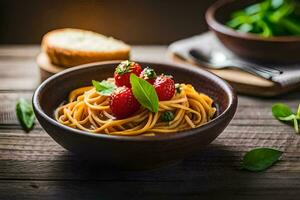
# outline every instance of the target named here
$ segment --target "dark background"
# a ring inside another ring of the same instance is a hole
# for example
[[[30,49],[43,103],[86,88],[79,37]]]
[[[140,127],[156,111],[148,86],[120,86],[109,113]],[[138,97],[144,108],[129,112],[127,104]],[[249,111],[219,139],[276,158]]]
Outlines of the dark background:
[[[126,41],[131,44],[167,44],[173,41],[200,33],[207,30],[204,17],[205,9],[216,0],[122,0],[25,0],[0,0],[0,21],[1,25],[0,32],[0,44],[23,44],[40,43],[42,35],[52,29],[68,27],[79,28],[91,30]]]

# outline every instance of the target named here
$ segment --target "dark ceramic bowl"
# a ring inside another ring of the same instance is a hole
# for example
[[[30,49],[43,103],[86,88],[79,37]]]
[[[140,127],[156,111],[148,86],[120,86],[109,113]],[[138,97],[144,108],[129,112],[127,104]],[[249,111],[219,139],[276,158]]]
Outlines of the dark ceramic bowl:
[[[293,63],[300,62],[300,58],[299,54],[300,50],[300,37],[294,36],[282,36],[265,38],[260,36],[256,34],[238,32],[224,25],[230,17],[231,13],[242,8],[259,1],[255,0],[220,0],[215,3],[207,10],[206,15],[206,20],[208,24],[210,29],[214,32],[221,42],[230,50],[238,56],[249,60],[253,60],[258,62],[279,63]]]
[[[161,166],[170,164],[181,160],[196,153],[205,146],[212,142],[224,129],[232,119],[236,110],[237,104],[237,99],[236,95],[230,86],[220,78],[206,71],[193,67],[170,64],[154,63],[138,61],[143,66],[149,66],[155,69],[158,73],[162,73],[174,75],[176,82],[191,83],[197,90],[205,93],[213,98],[218,111],[214,119],[208,123],[198,128],[176,133],[151,137],[143,136],[120,136],[101,134],[95,134],[71,128],[60,124],[54,118],[54,111],[62,102],[66,100],[69,92],[76,88],[84,86],[91,85],[91,80],[102,80],[112,76],[115,68],[119,62],[114,61],[106,62],[94,63],[68,69],[51,77],[42,83],[35,92],[33,99],[33,107],[37,118],[41,125],[52,138],[59,144],[70,151],[87,159],[98,160],[104,165],[129,168],[155,168]]]

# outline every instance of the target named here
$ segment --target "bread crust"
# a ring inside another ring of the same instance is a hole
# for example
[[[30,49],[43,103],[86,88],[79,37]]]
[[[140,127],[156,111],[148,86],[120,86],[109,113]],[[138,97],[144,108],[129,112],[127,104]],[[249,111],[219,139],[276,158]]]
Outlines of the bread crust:
[[[125,48],[115,51],[97,51],[75,50],[71,49],[58,47],[49,43],[48,39],[51,34],[54,34],[58,32],[62,32],[67,30],[71,30],[82,31],[84,30],[76,29],[57,29],[59,30],[54,30],[49,32],[45,35],[44,36],[42,40],[42,49],[48,56],[51,62],[56,65],[67,68],[67,67],[71,67],[79,65],[93,62],[113,60],[125,60],[129,59],[130,55],[130,48],[127,44]]]

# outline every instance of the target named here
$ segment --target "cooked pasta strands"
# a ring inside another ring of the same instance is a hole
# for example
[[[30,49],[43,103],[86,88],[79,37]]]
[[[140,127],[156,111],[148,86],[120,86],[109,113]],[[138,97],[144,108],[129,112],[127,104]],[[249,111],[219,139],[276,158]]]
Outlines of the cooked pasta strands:
[[[115,135],[123,135],[132,136],[136,135],[149,136],[153,136],[159,134],[163,134],[172,133],[201,126],[211,120],[216,110],[212,105],[213,104],[213,100],[205,94],[199,93],[190,85],[180,84],[181,92],[175,95],[171,100],[159,102],[159,109],[157,113],[152,113],[143,107],[133,115],[124,119],[116,119],[111,112],[109,106],[109,96],[103,96],[96,91],[94,87],[83,87],[72,91],[69,96],[69,103],[59,106],[55,112],[55,117],[57,121],[64,125],[90,132]],[[174,116],[172,120],[168,122],[164,122],[159,118],[167,111],[172,112]],[[113,79],[108,79],[108,81],[113,81]]]
[[[190,128],[195,128],[195,125],[190,118],[186,115],[185,114],[185,119],[187,123],[192,127]]]
[[[69,98],[68,100],[69,102],[73,102],[77,97],[81,95],[85,92],[90,90],[94,87],[91,86],[87,86],[89,87],[82,87],[74,90],[69,94]]]
[[[155,136],[155,133],[146,133],[144,134],[142,135],[144,136]]]

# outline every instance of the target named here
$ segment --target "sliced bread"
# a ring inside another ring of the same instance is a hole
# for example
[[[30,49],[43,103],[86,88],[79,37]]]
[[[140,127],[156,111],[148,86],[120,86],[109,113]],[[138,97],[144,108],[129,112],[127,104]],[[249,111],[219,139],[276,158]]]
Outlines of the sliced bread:
[[[130,50],[130,46],[119,40],[96,33],[95,32],[77,29],[72,29],[69,28],[65,29],[60,29],[49,32],[43,37],[42,43],[42,47],[43,51],[47,54],[51,62],[56,65],[64,67],[70,67],[78,65],[92,62],[112,60],[122,60],[129,59]]]

